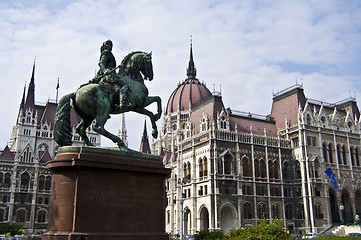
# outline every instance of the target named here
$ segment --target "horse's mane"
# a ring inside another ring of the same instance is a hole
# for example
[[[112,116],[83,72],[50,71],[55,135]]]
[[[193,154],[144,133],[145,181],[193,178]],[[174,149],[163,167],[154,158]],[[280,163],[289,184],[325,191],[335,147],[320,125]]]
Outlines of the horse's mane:
[[[121,66],[126,67],[126,66],[131,59],[132,56],[136,54],[143,53],[142,51],[134,51],[126,55],[123,59],[121,63]]]

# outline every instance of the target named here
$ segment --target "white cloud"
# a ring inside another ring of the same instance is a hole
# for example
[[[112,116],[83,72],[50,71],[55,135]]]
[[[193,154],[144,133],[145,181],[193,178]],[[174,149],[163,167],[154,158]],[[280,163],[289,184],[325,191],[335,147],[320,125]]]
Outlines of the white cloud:
[[[114,46],[113,51],[118,64],[127,53],[136,50],[153,51],[154,81],[145,83],[151,95],[161,95],[164,109],[169,95],[185,77],[189,58],[189,36],[193,35],[193,49],[198,78],[206,83],[212,92],[214,83],[218,91],[221,84],[224,104],[237,110],[269,115],[272,102],[272,92],[286,88],[303,79],[306,95],[311,98],[334,102],[355,94],[359,99],[360,93],[359,81],[361,73],[359,66],[361,36],[359,23],[361,19],[361,4],[357,1],[308,1],[201,1],[129,0],[119,1],[111,0],[47,1],[19,1],[2,3],[0,10],[0,51],[0,80],[3,86],[0,90],[3,115],[1,119],[0,148],[4,147],[10,136],[11,129],[15,122],[25,82],[29,83],[34,56],[36,59],[36,101],[44,102],[49,98],[55,98],[56,79],[60,77],[60,96],[73,91],[81,84],[88,81],[94,74],[98,67],[99,49],[102,42],[108,38],[113,40]],[[144,116],[127,113],[126,118],[130,145],[134,150],[138,148],[144,122]],[[119,116],[115,116],[105,125],[114,133],[118,130]]]

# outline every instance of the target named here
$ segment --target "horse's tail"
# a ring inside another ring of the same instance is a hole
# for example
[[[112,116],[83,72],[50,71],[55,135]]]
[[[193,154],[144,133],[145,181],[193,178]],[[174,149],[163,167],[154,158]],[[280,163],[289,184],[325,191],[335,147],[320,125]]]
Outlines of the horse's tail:
[[[56,142],[61,146],[67,146],[72,145],[72,130],[70,120],[70,113],[71,109],[70,100],[74,98],[75,94],[76,93],[70,93],[70,94],[63,96],[60,100],[57,107],[55,116],[54,125],[54,137]]]

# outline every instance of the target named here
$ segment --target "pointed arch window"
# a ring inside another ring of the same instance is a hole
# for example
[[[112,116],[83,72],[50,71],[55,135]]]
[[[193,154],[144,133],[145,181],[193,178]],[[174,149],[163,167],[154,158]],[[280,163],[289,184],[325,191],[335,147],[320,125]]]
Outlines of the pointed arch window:
[[[341,147],[340,145],[337,145],[337,155],[338,163],[341,164],[342,164],[342,160]]]
[[[203,176],[204,170],[203,159],[200,158],[199,161],[199,177],[202,178]]]
[[[278,161],[275,161],[274,164],[274,171],[273,175],[274,173],[274,178],[277,179],[279,179],[279,166]]]
[[[37,215],[37,222],[40,223],[46,223],[46,218],[47,214],[45,210],[40,210]]]
[[[203,175],[204,177],[208,176],[208,162],[206,157],[204,157],[203,162]]]
[[[20,188],[26,190],[29,188],[29,183],[30,177],[28,173],[26,172],[22,174],[21,177],[21,181]]]
[[[327,144],[325,142],[322,144],[322,149],[324,161],[327,162],[328,162],[327,146]]]
[[[280,219],[280,208],[278,204],[273,204],[272,207],[272,219]]]
[[[297,211],[297,219],[304,219],[304,209],[303,204],[298,204]]]
[[[323,215],[321,206],[320,204],[316,204],[315,207],[315,215],[316,219],[323,219]]]
[[[248,160],[245,156],[242,160],[243,176],[249,176],[247,177],[251,176],[249,169],[249,167]]]
[[[329,143],[328,148],[329,162],[332,163],[333,163],[333,148],[331,143]]]
[[[350,151],[351,163],[352,166],[356,166],[355,165],[354,150],[353,147],[350,147]]]
[[[359,166],[360,166],[359,155],[359,150],[357,146],[355,149],[355,157],[356,165]]]
[[[231,156],[227,154],[228,155],[224,156],[224,170],[225,174],[232,174],[232,158]]]
[[[261,178],[265,178],[267,177],[266,170],[266,164],[264,160],[262,158],[260,161],[260,176]]]
[[[45,178],[42,174],[39,178],[38,185],[38,189],[40,190],[44,190],[45,188]]]
[[[5,173],[4,182],[4,188],[10,188],[11,182],[11,174],[9,173]]]
[[[268,162],[269,177],[270,179],[273,178],[274,178],[274,174],[273,169],[274,171],[273,163],[270,159]]]
[[[260,177],[260,163],[258,159],[256,157],[254,161],[255,176],[256,178]]]
[[[346,147],[344,146],[343,145],[341,149],[343,164],[346,165],[347,165],[346,152]]]
[[[26,220],[26,211],[23,209],[19,210],[16,212],[16,222],[19,222],[24,223]]]
[[[289,166],[288,161],[286,161],[283,163],[282,174],[283,179],[288,180],[289,178]]]
[[[252,204],[249,202],[245,202],[243,205],[243,214],[245,219],[252,219],[253,217],[253,211]]]
[[[286,219],[293,219],[293,214],[292,205],[290,204],[286,204],[285,209],[285,215]]]
[[[310,114],[307,114],[306,119],[306,124],[309,125],[311,124],[311,118]]]
[[[257,211],[257,215],[258,219],[264,219],[262,218],[268,219],[267,205],[264,203],[262,202],[258,204]]]

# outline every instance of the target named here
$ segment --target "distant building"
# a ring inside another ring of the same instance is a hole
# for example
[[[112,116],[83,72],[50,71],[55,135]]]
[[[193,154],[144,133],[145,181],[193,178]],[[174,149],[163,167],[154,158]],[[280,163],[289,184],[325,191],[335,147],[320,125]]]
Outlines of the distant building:
[[[13,128],[10,140],[8,144],[0,154],[0,224],[5,223],[20,225],[29,233],[46,232],[48,220],[48,212],[52,175],[50,171],[45,168],[46,163],[54,158],[57,152],[58,146],[53,138],[53,132],[54,118],[57,105],[56,101],[49,101],[43,105],[35,103],[35,62],[34,64],[32,74],[27,93],[24,91],[15,125]],[[75,131],[75,127],[81,121],[74,111],[71,111],[71,124],[73,128],[73,139],[74,145],[83,145],[79,135]],[[100,146],[100,136],[91,129],[88,133],[91,141],[96,146]]]
[[[164,113],[160,137],[152,146],[153,154],[162,155],[165,166],[173,170],[166,184],[168,203],[166,210],[166,231],[172,234],[178,234],[183,229],[184,235],[193,234],[205,228],[228,230],[234,227],[243,227],[257,224],[264,219],[283,219],[286,227],[295,231],[305,231],[320,232],[333,224],[353,223],[355,214],[361,214],[361,168],[359,159],[361,138],[360,123],[360,114],[354,97],[334,104],[330,104],[305,98],[302,86],[297,84],[274,95],[271,115],[267,116],[241,112],[225,108],[219,92],[210,92],[206,85],[197,79],[191,46],[187,77],[171,94]],[[335,189],[325,172],[328,168],[332,169],[339,189]]]

